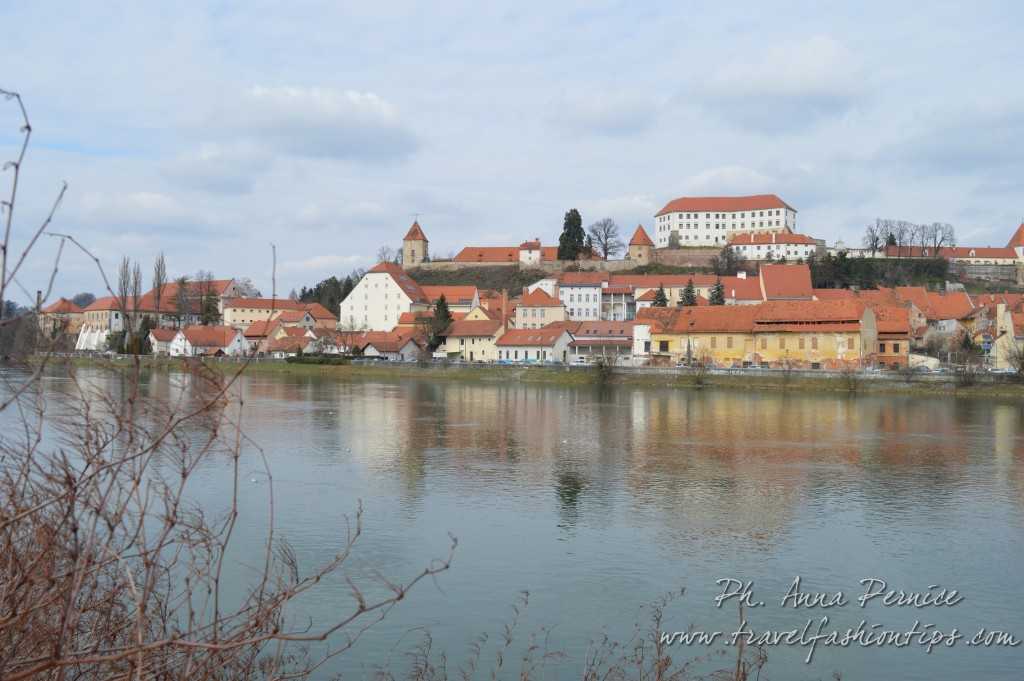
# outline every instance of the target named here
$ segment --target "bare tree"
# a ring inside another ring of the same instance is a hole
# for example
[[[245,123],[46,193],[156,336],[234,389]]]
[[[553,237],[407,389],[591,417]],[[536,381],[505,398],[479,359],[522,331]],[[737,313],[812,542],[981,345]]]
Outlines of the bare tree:
[[[625,249],[625,245],[620,237],[618,225],[610,218],[604,218],[594,223],[588,227],[588,233],[595,248],[599,250],[602,255],[605,259],[616,255]]]
[[[391,247],[383,244],[377,251],[377,261],[389,263],[397,262],[400,255],[400,250],[397,251]]]
[[[865,232],[862,242],[864,248],[870,250],[873,257],[881,248],[884,243],[885,237],[882,232],[882,228],[880,224],[881,220],[876,220],[876,224],[867,226]]]
[[[241,297],[252,298],[258,298],[262,297],[260,292],[250,278],[245,277],[235,281],[235,287],[238,291]]]
[[[37,370],[5,378],[0,385],[0,412],[18,424],[0,439],[0,678],[10,681],[34,679],[214,680],[310,678],[329,660],[352,649],[364,632],[406,597],[412,587],[449,569],[455,540],[446,556],[401,580],[374,579],[372,596],[366,580],[345,576],[351,598],[338,615],[323,623],[295,622],[288,610],[301,599],[309,599],[333,574],[337,578],[356,551],[363,531],[361,508],[343,531],[334,557],[319,566],[304,567],[287,541],[275,533],[273,479],[262,451],[243,431],[239,373],[227,376],[199,364],[174,398],[147,389],[138,367],[108,366],[116,389],[102,390],[94,375],[81,381],[73,364],[64,367],[70,386],[56,401],[47,401],[40,371],[53,357],[42,356]],[[248,584],[229,584],[226,571],[238,517],[243,442],[255,453],[268,489],[267,534]],[[232,478],[224,497],[226,512],[221,520],[191,505],[193,474],[213,456],[227,458]],[[141,273],[124,260],[117,295],[124,302],[141,287]],[[57,237],[82,249],[95,263],[110,295],[115,295],[97,258],[69,234]]]
[[[943,248],[953,248],[956,246],[955,229],[951,224],[936,222],[929,226],[928,233],[928,246],[932,255],[938,256]]]
[[[156,310],[157,320],[157,326],[161,326],[160,321],[162,310],[163,295],[167,282],[167,274],[165,258],[161,251],[154,263],[152,279],[152,286],[154,298],[154,305]]]

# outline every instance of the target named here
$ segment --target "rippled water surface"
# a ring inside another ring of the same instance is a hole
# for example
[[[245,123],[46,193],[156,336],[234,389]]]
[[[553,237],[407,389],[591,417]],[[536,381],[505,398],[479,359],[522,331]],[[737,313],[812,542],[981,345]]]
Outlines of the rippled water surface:
[[[400,580],[447,552],[449,531],[460,540],[453,568],[434,583],[423,583],[334,668],[359,677],[384,663],[400,671],[426,626],[453,668],[467,658],[470,641],[483,632],[495,639],[520,591],[529,590],[529,605],[519,624],[522,635],[550,628],[549,646],[567,655],[548,664],[545,679],[577,679],[589,644],[605,634],[628,639],[643,605],[684,586],[687,592],[667,609],[665,628],[734,631],[739,616],[734,602],[715,609],[716,579],[753,580],[754,597],[767,605],[745,610],[753,629],[791,629],[828,614],[831,628],[853,626],[862,619],[900,631],[920,622],[973,635],[981,627],[1024,633],[1024,602],[1017,590],[1024,565],[1024,404],[947,398],[861,397],[626,388],[570,388],[515,384],[379,383],[252,375],[243,381],[245,430],[264,448],[274,475],[277,532],[288,539],[305,566],[328,559],[344,538],[344,516],[364,500],[366,533],[345,574],[364,581],[376,570]],[[806,647],[771,647],[762,679],[829,679],[839,670],[843,679],[1024,679],[1024,648],[970,648],[963,641],[953,649],[818,649],[808,665]],[[879,577],[898,589],[921,590],[933,584],[959,589],[965,600],[955,607],[918,610],[872,605],[805,611],[781,608],[778,602],[798,575],[807,591],[844,591],[851,602],[862,592],[859,579]],[[250,446],[246,456],[234,581],[244,582],[264,542],[268,485],[258,476],[259,458]],[[224,511],[230,480],[229,461],[213,458],[202,468],[191,494],[212,513]],[[332,579],[300,614],[321,622],[344,612],[350,601],[342,579]],[[146,390],[158,395],[183,376],[147,377]],[[708,648],[674,648],[676,659],[707,653]],[[63,379],[53,375],[45,385],[59,398]]]

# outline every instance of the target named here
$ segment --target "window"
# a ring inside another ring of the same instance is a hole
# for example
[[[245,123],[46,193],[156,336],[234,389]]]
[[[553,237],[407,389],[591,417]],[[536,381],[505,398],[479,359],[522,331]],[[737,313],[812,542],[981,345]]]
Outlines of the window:
[[[814,351],[818,349],[818,337],[814,335],[811,339],[811,347]]]
[[[659,341],[659,352],[668,352],[669,348],[669,341],[664,340],[660,340],[662,341]]]
[[[761,349],[763,350],[767,349],[767,338],[762,336],[761,341]]]
[[[900,344],[898,343],[893,343],[892,346],[892,352],[897,355],[900,351]]]
[[[727,336],[726,341],[726,347],[730,349],[733,347],[733,337],[731,336]]]
[[[886,347],[885,343],[880,343],[879,346],[879,352],[881,353],[885,353],[886,351]]]
[[[785,350],[785,338],[780,336],[779,341],[779,349],[781,350]]]
[[[718,337],[712,336],[710,340],[710,346],[713,350],[717,348],[717,338]]]
[[[801,351],[805,349],[805,341],[804,337],[801,336],[798,341],[798,347]]]

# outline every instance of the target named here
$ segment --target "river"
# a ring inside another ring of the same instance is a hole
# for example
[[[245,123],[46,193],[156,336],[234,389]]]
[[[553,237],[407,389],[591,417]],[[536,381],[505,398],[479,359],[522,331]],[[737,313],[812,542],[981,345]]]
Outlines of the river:
[[[547,631],[549,647],[566,655],[548,662],[543,679],[578,679],[588,648],[605,634],[625,641],[638,619],[647,627],[643,605],[686,587],[666,610],[663,629],[721,631],[724,637],[738,628],[737,598],[714,607],[720,578],[753,582],[753,603],[744,613],[754,630],[790,630],[827,614],[831,630],[865,622],[903,631],[919,620],[947,633],[956,626],[968,639],[980,629],[1006,630],[1024,638],[1024,610],[1018,590],[1024,555],[1024,404],[938,397],[860,396],[622,387],[573,387],[423,381],[365,382],[254,374],[242,379],[245,430],[265,451],[274,476],[277,534],[288,539],[304,567],[329,559],[344,537],[344,517],[363,499],[366,532],[343,574],[367,584],[376,569],[394,580],[406,578],[447,551],[450,532],[459,542],[450,571],[420,585],[332,668],[362,678],[386,663],[399,673],[425,629],[453,669],[465,660],[474,637],[488,633],[481,668],[493,667],[494,645],[521,592],[529,590],[529,603],[518,623],[517,647],[532,633]],[[809,664],[806,645],[772,645],[761,679],[865,679],[994,681],[1024,678],[1022,647],[969,646],[964,639],[952,647],[817,647]],[[232,582],[245,583],[265,537],[268,485],[253,447],[244,451],[241,511]],[[884,606],[880,597],[858,607],[866,578],[886,580],[888,587],[920,592],[933,585],[959,590],[959,605],[921,608]],[[211,457],[197,474],[191,494],[208,513],[224,513],[231,469],[227,458]],[[325,623],[351,604],[340,574],[291,615]],[[843,592],[847,605],[825,609],[782,607],[781,600],[799,575],[803,592]],[[157,395],[182,375],[152,374],[145,389]],[[674,659],[703,655],[723,646],[673,647]],[[43,390],[60,393],[63,378],[48,375]],[[519,663],[508,659],[504,677],[514,677]],[[729,666],[724,656],[696,669]]]

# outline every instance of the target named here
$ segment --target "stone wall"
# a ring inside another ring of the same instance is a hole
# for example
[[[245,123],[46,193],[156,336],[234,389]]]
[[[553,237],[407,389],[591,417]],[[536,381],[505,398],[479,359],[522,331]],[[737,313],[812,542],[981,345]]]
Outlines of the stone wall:
[[[679,249],[653,249],[651,263],[680,267],[710,267],[710,260],[720,252],[717,248],[683,248]],[[417,268],[426,270],[451,271],[465,268],[502,266],[507,267],[517,267],[521,264],[517,262],[458,262],[450,260],[436,260],[420,263]],[[635,269],[638,265],[635,261],[627,259],[618,260],[586,260],[578,262],[580,269],[587,270],[618,272]],[[571,268],[575,269],[576,263],[567,261],[546,261],[529,268],[555,273]]]

